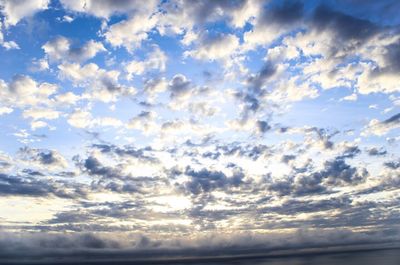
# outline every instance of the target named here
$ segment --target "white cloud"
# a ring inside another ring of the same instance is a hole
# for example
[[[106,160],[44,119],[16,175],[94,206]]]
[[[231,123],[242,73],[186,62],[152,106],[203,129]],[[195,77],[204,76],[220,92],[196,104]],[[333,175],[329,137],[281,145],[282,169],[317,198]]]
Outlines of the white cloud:
[[[45,122],[41,120],[34,120],[30,123],[31,127],[31,128],[33,131],[37,129],[42,128],[49,126],[48,123]]]
[[[81,97],[71,92],[67,92],[63,94],[58,94],[55,98],[57,102],[63,105],[73,105],[77,103],[81,98]]]
[[[23,117],[26,118],[31,118],[34,120],[44,119],[51,120],[59,118],[60,114],[60,112],[54,110],[48,109],[28,109],[23,112]]]
[[[9,114],[13,112],[13,109],[8,107],[0,107],[0,116],[5,114]]]
[[[145,135],[153,134],[157,132],[160,126],[156,123],[157,113],[153,111],[143,111],[128,121],[127,127],[130,129],[134,129],[142,131]]]
[[[359,98],[358,97],[356,93],[352,93],[351,95],[346,96],[342,98],[342,100],[351,101],[355,101]]]
[[[61,36],[45,43],[42,47],[45,52],[51,61],[59,61],[63,60],[77,62],[81,62],[85,61],[94,57],[97,53],[106,51],[102,43],[91,40],[87,42],[81,47],[75,47],[72,42],[68,39]]]
[[[93,124],[94,126],[109,127],[119,127],[123,126],[123,122],[120,120],[116,118],[112,117],[101,117],[93,120]]]
[[[146,80],[144,84],[144,90],[149,96],[149,100],[154,100],[157,94],[164,92],[168,87],[168,83],[166,79],[164,78],[154,78],[152,79]]]
[[[16,42],[12,41],[7,41],[5,43],[4,41],[1,45],[7,50],[18,49],[20,49],[19,45]]]
[[[116,23],[108,27],[106,32],[104,34],[106,41],[110,43],[113,47],[119,47],[123,46],[130,52],[139,47],[143,41],[147,40],[149,31],[155,27],[157,23],[157,18],[154,16],[149,17],[149,14],[144,13],[140,13],[135,16],[126,20]]]
[[[157,46],[154,46],[153,49],[147,56],[143,61],[138,61],[134,60],[126,64],[125,69],[125,70],[127,74],[127,79],[130,80],[132,79],[133,75],[141,75],[146,72],[153,70],[157,70],[163,72],[165,71],[168,58],[164,52]]]
[[[224,35],[215,36],[203,36],[199,42],[197,49],[185,52],[185,56],[191,56],[197,59],[206,60],[217,60],[224,59],[229,60],[229,58],[234,57],[235,53],[239,46],[239,39],[235,35],[229,34]]]
[[[92,126],[92,122],[93,118],[90,112],[82,110],[77,110],[70,114],[67,120],[68,123],[72,126],[78,128],[88,128]]]
[[[78,128],[85,129],[96,127],[121,127],[125,124],[122,121],[116,118],[112,117],[104,116],[106,117],[93,117],[92,113],[90,111],[86,110],[77,109],[72,113],[70,114],[67,120],[68,124],[69,124],[74,127]]]
[[[372,119],[362,132],[361,135],[366,136],[373,134],[372,135],[382,136],[388,133],[389,131],[400,128],[400,113],[399,113],[383,121],[380,121],[376,119]]]
[[[193,89],[193,85],[191,84],[190,80],[188,80],[186,76],[182,74],[176,74],[171,80],[168,85],[168,87],[171,92],[171,97],[174,98],[182,98],[187,96],[191,94],[191,90]]]
[[[86,90],[82,98],[105,101],[103,102],[109,102],[117,100],[118,96],[124,95],[128,96],[136,93],[134,88],[121,85],[118,83],[120,72],[115,70],[107,71],[98,67],[95,63],[90,63],[82,66],[76,63],[64,63],[58,66],[60,70],[59,74],[61,78],[70,80],[76,86],[85,87]]]
[[[16,42],[12,41],[6,41],[4,40],[3,29],[3,21],[0,21],[0,45],[4,47],[6,50],[19,49],[20,49],[19,45]]]
[[[400,91],[400,78],[398,73],[392,72],[394,73],[381,71],[377,68],[372,65],[373,64],[367,63],[369,64],[363,64],[364,70],[361,74],[357,80],[357,84],[359,93],[363,94],[378,93],[392,93]]]
[[[0,0],[1,13],[3,13],[5,17],[5,25],[6,27],[15,25],[21,20],[25,17],[33,16],[36,12],[47,9],[50,2],[50,0],[16,0],[12,1],[4,0]]]
[[[64,15],[62,19],[63,22],[71,23],[74,19],[73,17],[66,15]]]
[[[49,97],[57,92],[58,88],[56,85],[48,83],[41,83],[39,84],[29,76],[21,75],[16,75],[8,85],[2,80],[0,80],[0,94],[3,104],[7,105],[11,105],[19,107],[31,106],[46,105],[50,105],[51,103]]]
[[[61,78],[65,78],[70,80],[76,85],[80,85],[82,86],[89,83],[91,79],[92,80],[95,79],[100,73],[104,73],[105,71],[99,68],[96,64],[92,63],[87,64],[83,66],[80,65],[76,63],[64,63],[58,66],[58,67],[60,71],[59,74]]]
[[[32,65],[30,66],[30,70],[36,72],[44,71],[49,69],[49,67],[48,60],[47,60],[44,58],[40,59],[33,59],[32,61]]]
[[[64,6],[64,7],[73,11],[78,12],[87,13],[99,17],[108,18],[114,14],[128,14],[136,12],[148,12],[152,11],[156,7],[157,1],[155,0],[142,1],[140,0],[126,0],[122,1],[108,0],[61,0],[61,2]]]

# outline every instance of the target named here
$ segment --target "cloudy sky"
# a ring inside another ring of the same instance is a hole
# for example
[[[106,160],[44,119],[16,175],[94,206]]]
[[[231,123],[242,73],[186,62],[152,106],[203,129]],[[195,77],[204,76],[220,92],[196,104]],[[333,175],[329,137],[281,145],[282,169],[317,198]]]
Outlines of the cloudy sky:
[[[0,0],[0,260],[63,257],[71,261],[81,254],[88,258],[160,257],[164,255],[240,255],[270,251],[285,251],[316,247],[374,246],[396,244],[400,239],[400,16],[400,4],[397,0],[260,1],[98,0]]]

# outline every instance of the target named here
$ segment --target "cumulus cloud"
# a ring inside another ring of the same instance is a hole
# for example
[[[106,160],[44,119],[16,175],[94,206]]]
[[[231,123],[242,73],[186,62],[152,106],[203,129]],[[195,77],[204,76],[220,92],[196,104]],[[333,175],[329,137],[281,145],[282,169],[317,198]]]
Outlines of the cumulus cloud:
[[[136,12],[143,12],[151,10],[156,7],[157,1],[153,0],[145,2],[136,0],[120,1],[104,0],[106,1],[84,0],[62,0],[61,2],[65,8],[76,12],[87,13],[99,17],[109,18],[111,16],[117,14],[128,14]]]
[[[370,134],[377,135],[379,136],[387,134],[388,132],[392,130],[400,127],[400,114],[397,114],[383,121],[380,121],[376,119],[372,119],[369,123],[367,127],[364,130],[362,134],[366,136]]]
[[[66,168],[68,163],[66,159],[59,153],[55,150],[48,150],[34,149],[26,147],[19,149],[19,154],[21,155],[23,159],[30,161],[36,162],[44,168],[47,167],[56,168]]]
[[[44,51],[47,55],[51,61],[58,61],[63,60],[75,62],[83,62],[94,57],[97,53],[106,51],[103,45],[99,42],[91,40],[86,43],[80,47],[75,47],[71,41],[63,36],[60,36],[46,43],[42,47]]]
[[[26,176],[20,176],[8,175],[0,173],[1,184],[0,185],[0,196],[4,197],[9,196],[19,196],[40,197],[57,196],[55,197],[65,198],[72,199],[70,198],[85,197],[84,193],[76,187],[69,190],[64,187],[66,184],[61,182],[41,180],[36,177]]]
[[[126,64],[125,69],[125,70],[127,74],[127,80],[131,80],[134,75],[140,76],[144,74],[146,72],[153,70],[157,70],[163,73],[166,69],[167,57],[165,53],[158,47],[154,46],[152,51],[148,54],[146,59],[142,61],[138,61],[134,60]]]
[[[1,12],[5,17],[5,26],[12,26],[17,24],[21,20],[26,17],[32,16],[37,12],[47,9],[50,2],[49,0],[38,0],[30,1],[28,0],[10,1],[3,0],[0,2]]]
[[[203,60],[218,60],[223,59],[227,60],[232,58],[235,54],[235,50],[239,48],[239,40],[236,36],[231,34],[225,35],[209,36],[202,36],[197,49],[186,52],[185,55],[194,57],[195,58]]]
[[[355,1],[222,1],[119,1],[61,0],[59,4],[46,1],[0,1],[2,15],[0,37],[5,67],[0,80],[0,127],[5,145],[0,154],[0,228],[5,231],[0,237],[0,261],[53,261],[78,262],[121,259],[128,261],[135,259],[247,255],[301,252],[306,248],[317,250],[386,246],[398,241],[400,166],[397,149],[400,138],[396,135],[400,122],[396,109],[399,104],[399,43],[398,18],[388,9],[386,19],[375,10],[384,10],[382,4],[367,0],[362,7]],[[50,7],[48,11],[24,23],[18,22]],[[21,50],[5,50],[18,47],[9,37],[15,37]],[[395,9],[397,5],[388,0],[386,7]]]
[[[17,107],[34,106],[47,105],[51,103],[49,97],[57,92],[58,88],[56,85],[44,82],[40,84],[30,77],[25,75],[15,75],[12,79],[8,84],[2,80],[0,80],[0,85],[1,89],[0,94],[1,95],[3,104],[8,105],[16,106]]]
[[[12,110],[14,109],[7,107],[1,107],[0,110],[0,115],[3,115],[8,114],[14,111]]]
[[[193,86],[190,81],[190,80],[187,79],[185,75],[181,74],[176,74],[171,80],[168,85],[168,89],[170,90],[171,94],[171,98],[179,98],[187,96],[191,94],[193,87]]]
[[[142,42],[148,38],[148,32],[156,26],[157,20],[155,16],[151,16],[146,13],[139,13],[139,14],[129,19],[110,25],[107,30],[104,34],[106,41],[110,43],[113,47],[124,47],[131,52],[140,46]]]
[[[99,67],[97,64],[91,63],[82,66],[76,63],[64,63],[58,66],[60,77],[71,81],[75,86],[86,87],[87,91],[86,98],[108,102],[114,101],[121,95],[127,95],[127,96],[135,94],[135,88],[124,86],[119,83],[120,72],[115,70],[108,71]]]
[[[67,120],[69,124],[75,127],[80,128],[86,128],[91,126],[92,118],[92,117],[91,113],[86,111],[81,110],[77,110],[71,114]]]

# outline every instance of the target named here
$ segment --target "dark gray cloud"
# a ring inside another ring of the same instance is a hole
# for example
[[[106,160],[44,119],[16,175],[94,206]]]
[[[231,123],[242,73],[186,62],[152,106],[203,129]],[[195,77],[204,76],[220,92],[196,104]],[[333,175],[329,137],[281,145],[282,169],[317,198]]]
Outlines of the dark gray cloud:
[[[90,156],[85,159],[78,162],[78,163],[83,171],[91,176],[96,176],[99,178],[93,180],[91,184],[91,189],[99,191],[103,190],[103,189],[118,193],[142,193],[144,188],[148,186],[152,186],[158,182],[158,178],[154,177],[145,177],[147,176],[134,177],[129,174],[124,174],[121,170],[123,165],[119,164],[112,167],[110,166],[104,166],[96,157]]]
[[[400,9],[400,3],[396,0],[374,1],[376,0],[335,0],[334,2],[336,6],[342,10],[343,12],[351,10],[352,14],[357,17],[367,19],[379,24],[383,25],[394,26],[400,24],[400,20],[398,16],[396,11]]]
[[[9,262],[23,262],[41,264],[46,264],[46,262],[65,264],[73,264],[85,262],[120,262],[149,263],[155,262],[169,258],[173,262],[183,258],[187,261],[194,261],[206,257],[214,257],[211,261],[215,262],[217,257],[235,257],[261,255],[282,255],[282,250],[287,254],[299,254],[308,249],[313,249],[312,253],[322,252],[329,247],[335,251],[347,249],[346,246],[353,245],[362,248],[378,247],[380,243],[392,244],[399,238],[399,230],[388,231],[383,229],[374,233],[356,232],[346,229],[340,229],[335,231],[318,229],[314,230],[306,229],[298,229],[290,236],[283,234],[274,233],[266,235],[258,235],[251,233],[243,233],[236,235],[213,235],[198,239],[192,244],[186,244],[184,239],[177,240],[173,238],[157,240],[145,235],[136,234],[131,236],[123,246],[114,238],[108,238],[104,235],[85,233],[79,233],[71,235],[53,234],[36,234],[30,235],[26,234],[12,235],[3,233],[0,242],[1,249],[0,258],[3,264]]]
[[[327,30],[331,30],[336,33],[336,37],[342,40],[349,41],[351,40],[364,41],[372,36],[376,34],[380,31],[379,27],[370,21],[358,18],[333,10],[327,6],[321,5],[315,9],[312,21],[313,25],[316,29],[320,31]]]
[[[54,196],[62,198],[71,198],[69,199],[85,197],[86,193],[85,186],[83,185],[71,184],[64,182],[57,181],[47,180],[41,177],[41,179],[37,179],[38,175],[36,174],[32,177],[30,173],[26,176],[17,176],[2,174],[0,172],[0,196],[10,196],[14,195],[19,196],[24,196],[43,197]]]
[[[271,128],[271,127],[267,121],[258,120],[256,124],[257,125],[257,129],[259,133],[264,133],[270,130]]]
[[[91,175],[96,175],[103,176],[109,178],[121,178],[120,172],[110,167],[104,166],[103,166],[97,158],[90,156],[84,160],[82,165],[84,171]]]
[[[372,156],[383,156],[387,154],[387,151],[382,148],[378,148],[374,147],[372,148],[371,148],[367,150],[369,155]]]
[[[24,159],[37,162],[44,166],[54,166],[61,167],[61,168],[66,166],[66,160],[57,152],[53,150],[40,149],[36,149],[27,147],[24,147],[19,149],[19,153],[22,157]]]
[[[342,158],[343,157],[339,157],[333,160],[325,162],[324,167],[325,165],[325,170],[321,172],[322,176],[326,178],[328,182],[334,184],[338,185],[351,184],[357,184],[365,180],[368,175],[366,169],[361,168],[360,170],[347,164]]]
[[[202,170],[197,171],[189,167],[185,168],[185,174],[191,177],[190,181],[184,184],[186,190],[195,195],[198,195],[202,193],[206,193],[216,189],[220,189],[232,187],[237,187],[241,185],[244,177],[243,173],[239,172],[235,172],[232,176],[228,177],[222,172],[218,171],[211,171],[205,168],[201,169]]]
[[[192,3],[182,2],[182,4],[180,5],[173,2],[165,2],[163,6],[167,13],[173,15],[178,16],[184,13],[191,19],[191,22],[195,23],[197,27],[202,26],[207,23],[224,19],[231,19],[232,12],[239,12],[246,4],[250,0],[239,0],[235,1],[227,0],[220,0],[218,1],[208,0]]]
[[[341,197],[329,199],[317,200],[304,200],[292,199],[285,201],[281,206],[267,207],[263,208],[261,212],[266,213],[277,213],[283,215],[288,215],[295,216],[300,213],[314,213],[323,211],[327,211],[331,210],[336,209],[341,211],[347,208],[351,207],[352,199],[347,196],[345,197]]]
[[[263,66],[257,74],[249,76],[247,80],[247,81],[250,86],[254,91],[256,94],[260,94],[265,83],[275,74],[277,69],[276,68],[270,61]]]
[[[281,196],[293,195],[298,196],[305,196],[315,194],[333,193],[332,188],[340,186],[356,185],[365,181],[369,174],[365,168],[352,166],[346,163],[345,159],[353,156],[345,155],[343,156],[338,156],[334,159],[326,161],[323,165],[323,169],[315,172],[311,163],[307,164],[302,168],[293,168],[294,175],[292,175],[286,179],[277,181],[273,180],[271,176],[267,176],[268,185],[268,189],[276,193]],[[293,160],[292,156],[282,156],[283,162]],[[356,153],[360,153],[358,149],[354,149]]]
[[[336,130],[331,131],[323,128],[312,127],[307,129],[306,128],[306,132],[311,132],[315,133],[318,139],[323,145],[324,148],[326,149],[330,149],[334,148],[334,142],[330,139],[333,137],[337,134],[340,133]]]
[[[178,74],[173,77],[168,86],[168,88],[171,92],[171,96],[172,98],[181,97],[188,95],[192,90],[193,86],[191,83],[184,75]]]
[[[304,5],[302,1],[296,1],[286,0],[284,1],[273,1],[272,4],[268,5],[262,15],[260,19],[262,24],[269,25],[272,23],[275,23],[279,25],[289,25],[299,21],[304,17]]]
[[[291,161],[296,159],[296,156],[294,155],[283,155],[281,159],[282,162],[286,164],[290,162]]]
[[[387,125],[391,125],[400,123],[400,113],[399,113],[395,115],[394,115],[391,117],[383,121],[382,123]]]
[[[392,169],[396,169],[400,168],[400,160],[398,161],[393,161],[385,162],[384,165],[389,168]]]

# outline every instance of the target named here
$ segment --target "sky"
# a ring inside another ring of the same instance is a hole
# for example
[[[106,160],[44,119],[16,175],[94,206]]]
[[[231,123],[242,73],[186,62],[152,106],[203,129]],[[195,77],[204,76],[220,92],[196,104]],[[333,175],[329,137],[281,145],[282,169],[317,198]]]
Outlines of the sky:
[[[208,256],[236,256],[263,253],[299,252],[308,249],[336,249],[377,248],[400,244],[400,16],[400,2],[395,0],[314,0],[304,1],[252,0],[150,1],[128,0],[0,0],[0,261],[35,261],[119,259]]]

